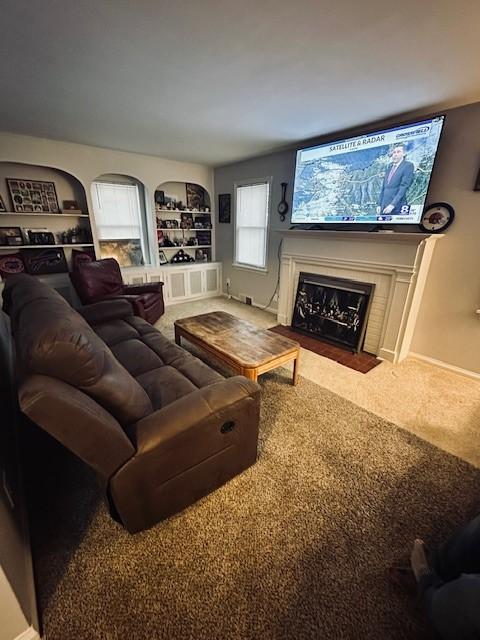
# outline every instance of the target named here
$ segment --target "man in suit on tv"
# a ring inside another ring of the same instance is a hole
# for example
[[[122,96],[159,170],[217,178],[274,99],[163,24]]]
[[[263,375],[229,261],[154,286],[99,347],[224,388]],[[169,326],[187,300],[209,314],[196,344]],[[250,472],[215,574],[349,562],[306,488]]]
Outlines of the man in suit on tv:
[[[407,205],[406,197],[406,193],[413,180],[414,174],[414,167],[413,163],[405,159],[406,153],[404,143],[398,143],[391,149],[391,163],[387,168],[384,178],[377,208],[377,215],[386,214],[396,215],[401,213],[401,207]]]

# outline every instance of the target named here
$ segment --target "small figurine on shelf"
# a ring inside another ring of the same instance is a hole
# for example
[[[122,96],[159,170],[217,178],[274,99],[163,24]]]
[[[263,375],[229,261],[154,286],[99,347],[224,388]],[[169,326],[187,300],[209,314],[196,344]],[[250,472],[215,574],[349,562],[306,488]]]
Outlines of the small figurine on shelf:
[[[170,240],[169,236],[164,236],[163,246],[166,247],[173,247],[175,246],[173,242]]]
[[[87,229],[79,225],[75,227],[70,229],[62,233],[62,244],[74,244],[91,243],[91,235],[88,229]]]

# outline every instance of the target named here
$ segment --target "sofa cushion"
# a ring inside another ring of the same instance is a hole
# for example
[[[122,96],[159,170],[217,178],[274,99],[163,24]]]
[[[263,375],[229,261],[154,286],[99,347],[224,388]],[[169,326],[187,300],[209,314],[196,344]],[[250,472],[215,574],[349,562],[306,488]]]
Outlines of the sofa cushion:
[[[92,313],[90,317],[94,320],[92,324],[95,331],[110,348],[115,357],[136,380],[146,392],[155,411],[187,394],[198,389],[223,380],[221,375],[168,339],[143,319],[133,315],[131,311],[111,320],[111,315],[105,315],[105,322],[98,313]]]
[[[10,313],[18,351],[19,361],[25,373],[46,375],[63,381],[85,392],[116,417],[121,424],[129,424],[152,412],[152,406],[147,395],[141,386],[115,358],[110,350],[85,321],[56,291],[32,276],[21,275],[9,278],[5,288],[6,311]]]
[[[136,378],[139,383],[147,393],[155,410],[157,410],[198,389],[186,376],[173,367],[167,365],[142,374]]]

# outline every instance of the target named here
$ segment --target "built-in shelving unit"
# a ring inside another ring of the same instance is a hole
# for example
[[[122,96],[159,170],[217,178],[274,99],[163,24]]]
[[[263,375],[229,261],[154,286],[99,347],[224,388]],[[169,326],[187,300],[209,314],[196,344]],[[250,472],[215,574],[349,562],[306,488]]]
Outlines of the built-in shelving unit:
[[[165,252],[165,256],[169,261],[181,249],[194,260],[200,262],[211,262],[213,258],[213,236],[214,232],[210,198],[206,190],[197,185],[192,185],[196,192],[193,197],[199,197],[198,206],[193,206],[189,201],[192,197],[187,188],[186,183],[171,183],[161,184],[155,193],[155,216],[159,251]],[[195,224],[203,226],[196,228]],[[170,208],[164,204],[171,204]],[[199,244],[190,244],[195,241]],[[169,245],[174,242],[174,246]]]
[[[28,269],[26,254],[33,258],[32,250],[43,251],[45,258],[49,256],[48,250],[56,251],[58,256],[59,250],[63,250],[69,268],[73,249],[91,251],[94,246],[85,189],[79,180],[67,172],[56,168],[3,161],[0,165],[0,194],[4,211],[0,210],[0,248],[0,259],[6,266],[10,260],[10,254],[18,254]],[[47,233],[49,237],[36,236],[39,244],[32,242],[32,233]],[[22,244],[7,244],[8,236],[14,236],[17,242],[22,240]],[[44,210],[36,211],[16,211],[13,209],[33,208],[35,206]],[[41,187],[48,183],[53,183],[53,188],[44,191]]]
[[[0,216],[31,217],[29,218],[50,217],[57,217],[62,218],[66,217],[81,218],[89,218],[89,214],[67,213],[49,213],[37,212],[33,213],[17,212],[0,212]]]
[[[9,245],[5,246],[5,245],[0,246],[0,250],[8,250],[10,253],[12,250],[27,249],[34,249],[57,248],[70,248],[81,247],[83,248],[88,247],[92,247],[95,245],[92,243],[72,243],[68,244],[48,244],[40,245],[42,244]]]

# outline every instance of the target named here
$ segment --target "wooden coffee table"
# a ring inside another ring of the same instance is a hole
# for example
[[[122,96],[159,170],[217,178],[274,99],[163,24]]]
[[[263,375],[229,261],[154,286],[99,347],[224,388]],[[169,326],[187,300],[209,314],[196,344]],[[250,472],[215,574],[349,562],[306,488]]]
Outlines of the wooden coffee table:
[[[220,360],[235,372],[252,380],[256,381],[259,375],[293,360],[294,364],[292,385],[295,385],[297,381],[300,346],[297,342],[267,330],[261,329],[249,323],[224,312],[214,312],[176,320],[174,324],[176,344],[180,345],[182,337],[211,354]]]

